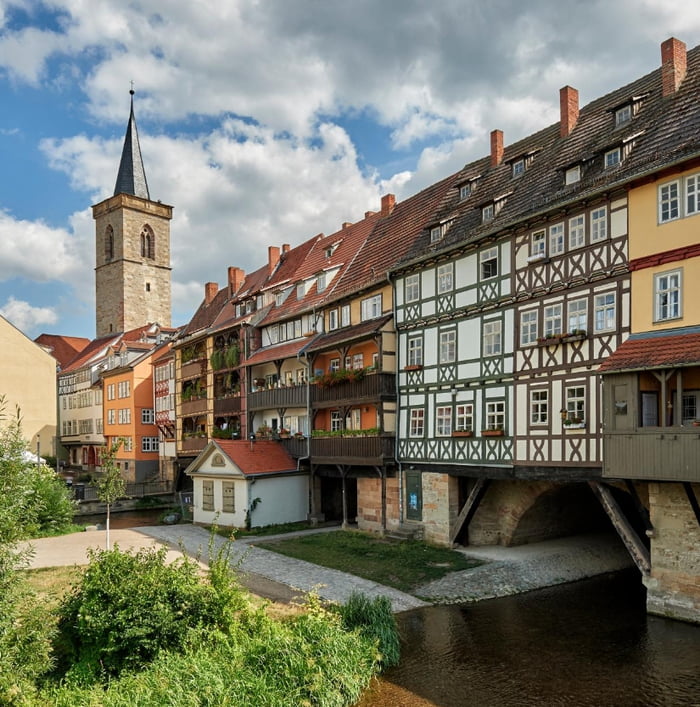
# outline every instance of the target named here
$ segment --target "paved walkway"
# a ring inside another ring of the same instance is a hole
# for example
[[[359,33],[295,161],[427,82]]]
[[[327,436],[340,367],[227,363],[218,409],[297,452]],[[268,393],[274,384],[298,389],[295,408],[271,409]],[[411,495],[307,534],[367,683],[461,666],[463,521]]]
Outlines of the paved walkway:
[[[254,543],[286,536],[247,537],[236,539],[231,546],[231,562],[241,570],[241,583],[254,593],[279,601],[289,601],[314,589],[323,599],[343,603],[354,590],[372,597],[386,596],[391,600],[394,611],[399,612],[428,605],[420,596],[432,603],[458,603],[500,597],[585,578],[630,567],[632,563],[622,544],[610,535],[578,536],[510,548],[496,546],[462,548],[460,552],[486,563],[473,569],[456,572],[418,588],[414,596],[341,571],[326,568],[256,547]],[[124,550],[166,545],[170,559],[186,554],[207,564],[210,550],[217,553],[227,541],[218,536],[211,537],[207,530],[193,525],[161,526],[110,531],[110,540]],[[87,563],[88,548],[104,549],[106,531],[88,531],[65,536],[33,540],[34,554],[31,566],[35,568]],[[297,532],[292,535],[334,531],[335,527]]]

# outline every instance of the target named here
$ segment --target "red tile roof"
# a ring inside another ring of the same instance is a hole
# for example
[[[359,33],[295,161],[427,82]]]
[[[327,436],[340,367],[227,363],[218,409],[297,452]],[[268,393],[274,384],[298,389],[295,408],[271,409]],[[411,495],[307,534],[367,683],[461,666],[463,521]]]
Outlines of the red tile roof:
[[[42,334],[33,341],[47,350],[58,362],[62,369],[69,363],[82,351],[90,344],[90,340],[86,338],[46,334]]]
[[[378,318],[366,321],[351,327],[346,327],[332,331],[316,338],[308,347],[309,352],[330,349],[341,344],[370,337],[383,328],[386,323],[393,319],[393,314],[389,314]]]
[[[247,476],[280,472],[297,472],[296,463],[281,444],[275,441],[259,440],[252,442],[244,440],[218,440],[213,443]]]
[[[657,332],[632,335],[608,358],[601,365],[598,369],[600,373],[608,373],[621,371],[653,369],[696,365],[700,365],[700,327],[690,327],[689,328],[669,330],[662,332]]]
[[[245,361],[243,365],[250,366],[280,359],[284,359],[296,356],[301,349],[310,343],[310,339],[303,339],[264,348],[259,350],[253,354]]]

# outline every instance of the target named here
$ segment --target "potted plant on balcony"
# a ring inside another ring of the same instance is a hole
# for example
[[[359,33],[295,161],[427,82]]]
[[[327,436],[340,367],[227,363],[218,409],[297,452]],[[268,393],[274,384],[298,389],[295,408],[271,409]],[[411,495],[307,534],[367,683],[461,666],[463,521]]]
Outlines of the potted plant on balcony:
[[[269,438],[272,432],[271,427],[265,423],[263,423],[257,428],[256,433],[256,438],[262,439],[265,438]]]
[[[280,428],[279,433],[279,437],[282,439],[289,439],[290,437],[290,432],[288,429],[284,428]]]
[[[296,439],[304,439],[305,437],[305,435],[301,432],[297,431],[299,432],[294,433],[293,437]]]

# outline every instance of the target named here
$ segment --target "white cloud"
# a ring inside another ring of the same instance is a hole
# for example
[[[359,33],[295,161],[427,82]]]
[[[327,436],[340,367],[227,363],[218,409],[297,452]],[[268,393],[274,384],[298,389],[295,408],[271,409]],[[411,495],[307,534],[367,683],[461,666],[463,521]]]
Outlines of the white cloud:
[[[36,307],[25,301],[18,300],[11,296],[4,306],[0,307],[0,314],[4,317],[20,330],[26,333],[35,332],[41,327],[45,325],[53,325],[59,320],[55,310],[49,307]]]
[[[5,211],[0,211],[0,281],[18,277],[41,282],[65,279],[76,275],[81,269],[81,255],[74,238],[68,231],[51,227],[40,221],[17,220]]]

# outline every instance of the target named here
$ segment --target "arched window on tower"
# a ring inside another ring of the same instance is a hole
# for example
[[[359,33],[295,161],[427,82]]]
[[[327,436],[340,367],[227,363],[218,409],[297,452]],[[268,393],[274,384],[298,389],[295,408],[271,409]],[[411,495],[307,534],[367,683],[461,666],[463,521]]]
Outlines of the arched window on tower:
[[[105,260],[108,262],[114,259],[114,240],[113,229],[111,225],[108,225],[105,232]]]
[[[155,259],[155,236],[152,230],[148,225],[144,225],[141,235],[141,254],[143,258]]]

